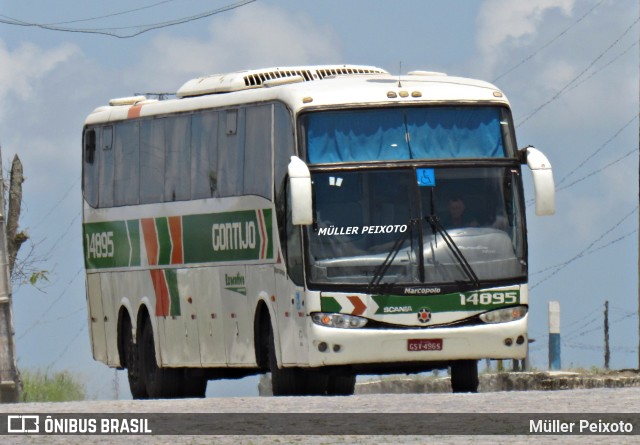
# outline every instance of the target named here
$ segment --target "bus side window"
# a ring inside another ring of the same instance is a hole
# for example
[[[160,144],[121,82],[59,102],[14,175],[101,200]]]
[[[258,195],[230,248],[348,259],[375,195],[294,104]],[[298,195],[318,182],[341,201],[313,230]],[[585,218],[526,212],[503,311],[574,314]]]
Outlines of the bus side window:
[[[218,127],[219,112],[202,112],[193,115],[191,127],[191,199],[203,199],[217,196],[218,185],[217,176]]]
[[[85,132],[85,164],[94,164],[95,159],[96,145],[96,129],[90,129]]]
[[[165,146],[164,201],[178,201],[190,199],[191,191],[191,176],[190,172],[191,162],[191,116],[176,116],[164,120]]]
[[[245,166],[243,193],[246,195],[255,195],[262,196],[268,199],[272,199],[273,188],[272,185],[272,164],[271,159],[273,141],[272,140],[272,105],[252,106],[246,109],[245,151],[244,168]]]
[[[238,196],[243,194],[244,177],[244,148],[245,142],[244,119],[245,109],[234,109],[221,112],[227,129],[225,133],[220,132],[218,136],[218,156],[217,185],[220,197],[233,196]],[[233,121],[237,123],[236,127],[230,126]],[[235,132],[231,131],[235,128]]]
[[[289,275],[296,284],[303,285],[303,274],[300,229],[290,224],[291,214],[288,203],[288,166],[291,156],[295,154],[294,143],[294,134],[291,114],[286,107],[276,102],[273,109],[274,119],[274,187],[276,202],[276,212],[281,250],[285,258]]]
[[[114,185],[114,150],[112,149],[113,139],[113,135],[114,129],[117,133],[117,127],[111,126],[103,127],[102,149],[99,154],[99,184],[98,207],[103,208],[108,207],[112,207],[114,202],[114,197],[113,193]],[[107,144],[110,139],[111,143]]]
[[[102,149],[105,150],[110,150],[112,149],[113,139],[113,126],[110,125],[108,126],[103,127],[102,134]]]
[[[140,176],[139,163],[139,122],[135,121],[120,123],[115,136],[114,150],[115,166],[113,175],[114,179],[114,205],[118,206],[138,204],[139,196],[139,180]]]
[[[84,138],[84,156],[83,179],[83,195],[88,204],[95,208],[98,204],[98,190],[99,166],[97,161],[96,150],[97,142],[96,129],[89,129],[85,131]]]
[[[165,141],[164,122],[170,118],[156,118],[142,121],[140,125],[140,203],[158,203],[164,201],[165,173]]]

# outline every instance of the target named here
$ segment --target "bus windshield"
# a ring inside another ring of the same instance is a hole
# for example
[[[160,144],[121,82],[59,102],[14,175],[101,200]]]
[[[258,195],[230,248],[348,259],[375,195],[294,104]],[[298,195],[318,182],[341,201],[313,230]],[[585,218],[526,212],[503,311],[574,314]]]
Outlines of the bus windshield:
[[[325,111],[307,113],[301,117],[307,152],[307,160],[311,164],[392,160],[514,157],[514,152],[510,114],[506,108],[493,106],[429,106],[425,107],[403,107]]]
[[[521,203],[519,170],[503,166],[470,168],[422,168],[408,167],[389,170],[370,170],[313,173],[315,223],[306,228],[308,241],[309,284],[370,286],[378,282],[382,285],[442,285],[462,283],[484,284],[522,281],[526,275],[524,228]]]

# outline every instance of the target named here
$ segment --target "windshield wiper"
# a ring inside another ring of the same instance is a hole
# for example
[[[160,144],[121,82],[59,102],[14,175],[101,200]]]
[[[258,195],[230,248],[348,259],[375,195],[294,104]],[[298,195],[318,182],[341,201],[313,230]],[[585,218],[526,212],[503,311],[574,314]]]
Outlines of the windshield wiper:
[[[410,231],[416,223],[417,219],[410,219],[406,230],[400,234],[384,260],[377,268],[371,280],[368,285],[367,292],[371,294],[382,289],[386,285],[394,284],[390,283],[381,284],[382,280],[385,276],[396,257],[403,245]]]
[[[425,217],[431,226],[433,231],[441,235],[453,255],[469,280],[477,289],[479,286],[479,280],[477,276],[463,254],[446,229],[445,229],[440,220],[437,216],[433,214]]]

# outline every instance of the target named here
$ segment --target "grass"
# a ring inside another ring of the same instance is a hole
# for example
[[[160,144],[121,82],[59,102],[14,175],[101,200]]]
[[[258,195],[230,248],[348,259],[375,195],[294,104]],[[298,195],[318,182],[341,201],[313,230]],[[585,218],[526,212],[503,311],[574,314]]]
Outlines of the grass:
[[[49,402],[78,401],[86,399],[86,388],[84,384],[79,378],[68,371],[64,371],[56,372],[51,374],[47,371],[35,370],[22,370],[21,375],[23,384],[22,399],[25,402]]]

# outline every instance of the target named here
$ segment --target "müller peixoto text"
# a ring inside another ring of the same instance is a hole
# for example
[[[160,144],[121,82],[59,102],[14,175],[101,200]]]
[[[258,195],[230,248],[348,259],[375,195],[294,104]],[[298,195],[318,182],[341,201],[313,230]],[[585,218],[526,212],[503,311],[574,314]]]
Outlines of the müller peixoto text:
[[[576,422],[565,421],[558,419],[539,419],[537,420],[530,420],[529,427],[529,433],[576,433],[580,434],[599,433],[609,433],[613,434],[622,433],[632,433],[634,428],[632,423],[623,421],[611,422],[607,422],[600,420],[596,422],[591,420],[581,419]]]

